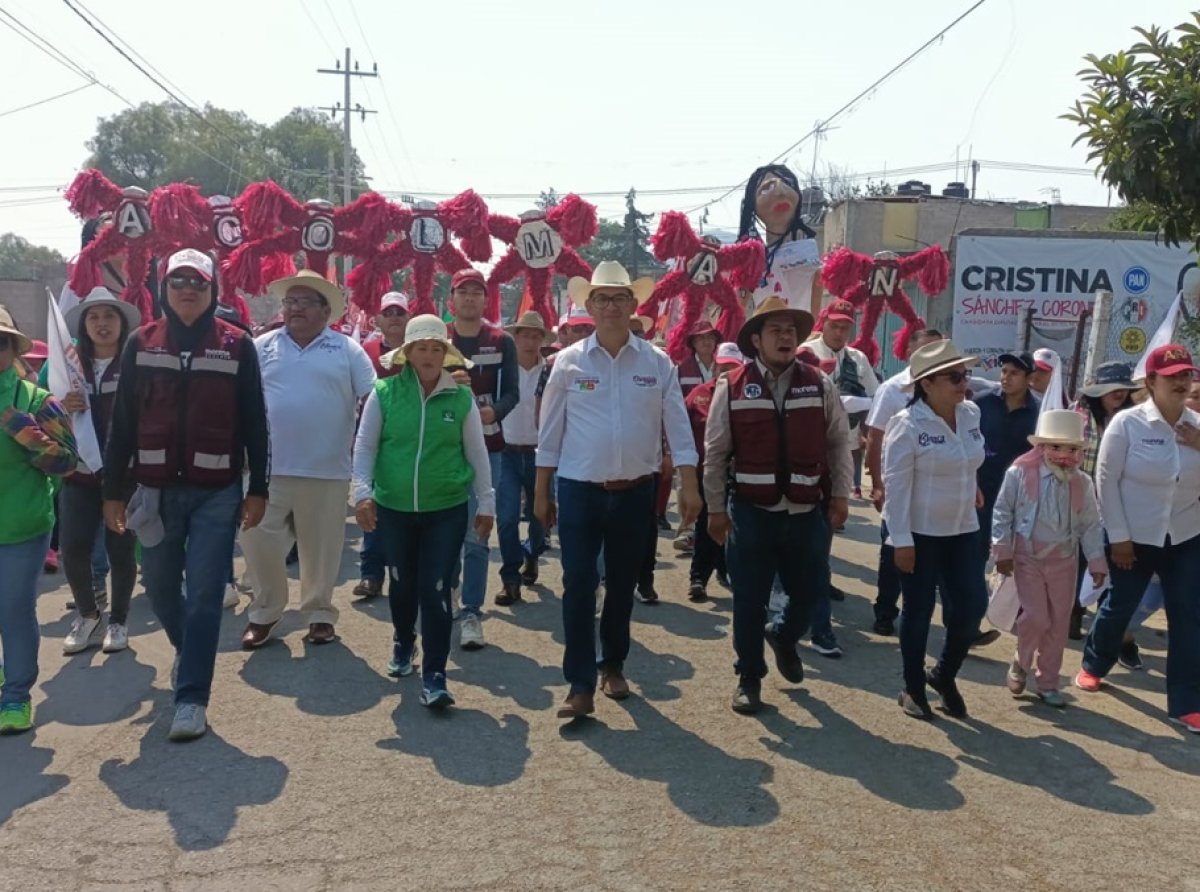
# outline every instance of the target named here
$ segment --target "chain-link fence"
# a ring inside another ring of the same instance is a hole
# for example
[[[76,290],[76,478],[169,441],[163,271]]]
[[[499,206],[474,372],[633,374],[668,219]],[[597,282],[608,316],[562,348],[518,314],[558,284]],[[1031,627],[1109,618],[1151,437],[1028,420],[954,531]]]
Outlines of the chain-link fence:
[[[1092,332],[1093,311],[1085,311],[1079,320],[1073,323],[1036,317],[1030,308],[1022,320],[1020,348],[1031,352],[1041,348],[1048,348],[1055,351],[1062,360],[1063,381],[1069,395],[1072,399],[1081,385],[1085,382],[1087,363],[1087,348]]]

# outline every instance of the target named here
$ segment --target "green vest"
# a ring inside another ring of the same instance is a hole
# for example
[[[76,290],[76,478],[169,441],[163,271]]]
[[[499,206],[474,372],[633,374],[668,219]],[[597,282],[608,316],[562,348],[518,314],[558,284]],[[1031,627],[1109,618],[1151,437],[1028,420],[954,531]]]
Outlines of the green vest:
[[[416,375],[409,366],[398,375],[377,380],[375,386],[383,422],[374,471],[374,498],[378,504],[393,510],[407,512],[443,510],[466,502],[474,474],[463,447],[464,424],[473,404],[472,392],[465,386],[436,391],[426,399]]]
[[[7,433],[0,433],[0,544],[8,545],[22,543],[48,533],[54,526],[54,515],[52,478],[30,464],[27,452]],[[34,414],[39,411],[48,394],[29,383],[18,380],[13,368],[0,375],[0,407],[14,406],[19,411]]]

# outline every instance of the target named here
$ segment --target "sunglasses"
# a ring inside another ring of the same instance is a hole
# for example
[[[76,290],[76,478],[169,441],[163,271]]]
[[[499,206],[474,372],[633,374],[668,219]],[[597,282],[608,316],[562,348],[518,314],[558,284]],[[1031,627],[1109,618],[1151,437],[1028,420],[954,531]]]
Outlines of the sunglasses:
[[[167,277],[167,282],[170,288],[180,290],[189,289],[199,291],[206,290],[209,284],[209,281],[198,275],[185,275],[173,274]]]
[[[952,385],[958,385],[968,381],[970,376],[967,372],[956,370],[954,371],[936,373],[929,377],[938,378],[944,378],[949,381]]]
[[[286,297],[281,302],[282,306],[289,309],[308,309],[323,306],[327,303],[323,297],[303,296],[305,297]]]

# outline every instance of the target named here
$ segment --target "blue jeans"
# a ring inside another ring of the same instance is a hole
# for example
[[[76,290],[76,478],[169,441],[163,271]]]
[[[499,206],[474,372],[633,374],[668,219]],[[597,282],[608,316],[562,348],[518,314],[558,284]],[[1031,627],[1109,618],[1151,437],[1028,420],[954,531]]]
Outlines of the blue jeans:
[[[1178,544],[1168,543],[1160,547],[1134,543],[1135,563],[1131,570],[1120,569],[1111,561],[1111,549],[1107,548],[1113,588],[1100,605],[1085,642],[1082,666],[1087,672],[1100,677],[1106,675],[1115,663],[1124,634],[1135,612],[1142,601],[1151,577],[1157,572],[1160,577],[1168,624],[1168,645],[1166,678],[1168,715],[1176,718],[1200,711],[1200,542],[1199,535]]]
[[[900,574],[903,597],[903,604],[900,616],[899,636],[906,690],[913,696],[925,694],[925,660],[928,637],[939,586],[942,600],[943,618],[946,634],[937,672],[944,678],[953,679],[959,670],[972,642],[978,635],[979,624],[986,612],[988,597],[984,575],[984,562],[978,542],[979,532],[950,536],[929,536],[914,533],[915,566],[912,574]]]
[[[886,523],[881,521],[881,541],[877,573],[877,593],[873,607],[875,619],[893,621],[900,615],[898,606],[901,594],[901,582],[899,572],[895,565],[894,548],[887,541],[889,533]]]
[[[107,551],[106,528],[102,521],[96,531],[91,558],[91,574],[93,591],[99,591],[106,588],[110,566]]]
[[[772,582],[778,574],[786,597],[786,605],[774,630],[785,646],[794,646],[809,625],[819,602],[828,600],[831,531],[825,514],[819,507],[807,512],[794,514],[766,510],[735,497],[730,504],[731,531],[727,546],[727,563],[733,591],[735,670],[740,676],[761,679],[768,673],[764,655],[764,636]]]
[[[444,674],[449,651],[452,625],[450,599],[453,576],[463,544],[467,503],[445,509],[425,512],[401,512],[377,505],[377,541],[385,556],[391,575],[388,595],[393,624],[393,641],[411,649],[415,638],[415,625],[419,608],[423,649],[422,660],[422,677],[428,683],[433,675]]]
[[[207,705],[209,701],[222,617],[222,607],[242,501],[241,479],[224,488],[212,489],[183,486],[162,489],[160,511],[165,533],[162,543],[142,549],[144,585],[155,614],[176,651],[179,663],[174,702]],[[180,590],[186,574],[186,594]]]
[[[562,671],[572,693],[595,692],[598,667],[621,671],[630,648],[630,624],[635,586],[645,547],[645,521],[653,512],[655,493],[651,480],[624,491],[607,491],[596,484],[559,477],[558,488],[558,523],[563,569],[563,618],[565,645]],[[596,564],[602,551],[606,561],[606,592],[599,625],[599,652],[595,624],[595,599],[599,578]]]
[[[463,614],[472,613],[478,616],[482,614],[486,591],[489,550],[489,542],[479,539],[474,530],[474,521],[478,507],[473,488],[468,491],[467,516],[464,526],[464,542],[462,550],[461,595]],[[489,458],[493,487],[501,475],[501,452],[491,452]]]
[[[38,655],[40,631],[36,613],[37,586],[51,537],[48,532],[23,542],[0,545],[0,605],[0,643],[3,647],[5,681],[0,692],[0,704],[23,703],[30,701],[30,692],[38,677]]]
[[[363,532],[360,554],[360,579],[382,581],[385,574],[385,563],[382,548],[378,541],[378,531]]]
[[[507,448],[499,456],[500,474],[496,484],[497,522],[502,563],[500,573],[502,584],[520,584],[520,568],[526,557],[539,555],[544,549],[545,535],[541,523],[534,517],[528,524],[529,535],[527,546],[522,545],[519,532],[522,497],[532,506],[536,473],[534,451],[523,452]]]

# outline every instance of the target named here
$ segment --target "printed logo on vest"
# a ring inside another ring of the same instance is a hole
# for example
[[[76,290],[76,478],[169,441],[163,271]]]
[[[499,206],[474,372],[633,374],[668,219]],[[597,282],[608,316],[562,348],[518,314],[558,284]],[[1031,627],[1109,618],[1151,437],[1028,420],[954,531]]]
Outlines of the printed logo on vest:
[[[758,399],[762,394],[762,389],[760,385],[756,383],[749,383],[744,387],[744,392],[747,399]]]
[[[923,447],[930,445],[941,445],[945,444],[945,435],[934,435],[924,432],[919,434],[918,440],[919,445]]]
[[[650,376],[634,375],[632,380],[635,385],[641,387],[653,387],[657,386],[658,380],[656,376]]]
[[[789,396],[801,396],[807,394],[811,394],[819,392],[819,385],[804,385],[802,386],[793,386],[790,390]]]
[[[1165,439],[1161,438],[1143,438],[1142,441],[1143,445],[1150,446],[1161,446],[1165,445]]]
[[[573,384],[573,389],[582,392],[590,392],[596,390],[600,381],[599,377],[593,376],[581,376],[575,378]]]
[[[442,413],[442,418],[443,422],[448,423],[454,423],[456,419],[455,411],[451,410],[447,410]]]
[[[226,350],[205,349],[204,355],[206,358],[221,359],[225,359],[227,360],[232,358],[230,352]]]

